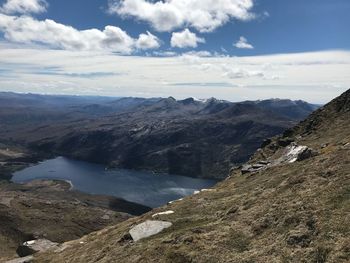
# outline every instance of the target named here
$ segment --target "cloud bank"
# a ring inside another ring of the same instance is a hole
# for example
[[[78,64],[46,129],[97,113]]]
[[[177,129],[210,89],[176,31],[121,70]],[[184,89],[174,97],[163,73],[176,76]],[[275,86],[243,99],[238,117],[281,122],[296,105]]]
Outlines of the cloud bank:
[[[53,94],[61,93],[68,94],[101,95],[151,97],[164,97],[173,96],[180,99],[187,97],[207,98],[214,97],[235,101],[277,98],[303,99],[315,103],[325,103],[350,87],[350,51],[335,51],[243,57],[205,57],[190,53],[175,57],[152,57],[118,56],[109,52],[76,51],[35,49],[15,49],[0,43],[0,72],[6,72],[0,75],[0,90],[5,91],[27,92]]]

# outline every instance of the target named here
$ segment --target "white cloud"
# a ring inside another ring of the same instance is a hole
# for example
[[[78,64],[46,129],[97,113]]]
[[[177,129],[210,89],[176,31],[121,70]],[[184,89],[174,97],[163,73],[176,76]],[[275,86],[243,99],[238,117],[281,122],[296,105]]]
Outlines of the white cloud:
[[[248,44],[248,40],[245,37],[241,36],[239,40],[239,41],[234,44],[235,47],[241,49],[254,49],[254,48],[249,42]]]
[[[149,32],[148,33],[148,30],[146,34],[140,34],[139,37],[136,42],[136,47],[143,50],[148,49],[155,49],[160,47],[160,40],[155,36]]]
[[[41,13],[46,12],[47,6],[48,8],[48,3],[44,0],[7,0],[0,9],[0,13],[1,12],[8,14],[18,14]]]
[[[128,17],[128,16],[137,18],[137,19],[149,22],[157,31],[168,31],[185,26],[192,27],[202,32],[210,32],[223,25],[232,19],[234,19],[246,21],[254,18],[254,15],[250,11],[254,5],[253,0],[172,0],[160,1],[138,0],[112,0],[109,7],[109,12]]]
[[[48,19],[40,21],[28,16],[21,16],[19,17],[0,14],[0,29],[4,34],[6,40],[13,42],[28,44],[38,43],[47,45],[53,48],[72,50],[107,50],[119,53],[128,54],[132,52],[136,48],[144,49],[157,48],[159,45],[159,41],[156,37],[148,32],[145,34],[141,34],[137,40],[132,38],[124,31],[118,27],[112,26],[106,26],[103,31],[96,29],[78,30],[70,26],[64,25]]]
[[[185,48],[190,47],[194,48],[198,46],[198,43],[205,43],[205,39],[203,38],[197,37],[197,35],[189,30],[190,29],[185,29],[184,31],[180,32],[176,32],[172,33],[171,41],[171,45],[172,47]]]
[[[72,94],[129,96],[156,97],[164,97],[173,96],[177,98],[193,97],[202,98],[216,97],[216,98],[236,101],[275,98],[303,99],[315,103],[325,103],[350,87],[350,51],[335,51],[243,57],[201,57],[193,55],[186,55],[178,57],[156,57],[120,56],[104,51],[95,52],[39,49],[15,49],[0,42],[0,69],[7,69],[6,75],[0,75],[0,90],[7,91],[55,94],[59,93]],[[240,69],[244,72],[240,78],[234,78],[224,74],[230,69]],[[53,69],[60,74],[52,74]],[[93,74],[89,79],[86,74]],[[273,76],[283,76],[277,79]]]

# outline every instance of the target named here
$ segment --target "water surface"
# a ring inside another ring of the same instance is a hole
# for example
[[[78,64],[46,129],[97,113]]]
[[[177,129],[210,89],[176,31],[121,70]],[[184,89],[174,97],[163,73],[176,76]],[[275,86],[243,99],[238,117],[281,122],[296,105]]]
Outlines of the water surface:
[[[116,169],[106,170],[103,165],[74,160],[62,157],[60,157],[50,160],[48,160],[14,173],[12,180],[17,183],[22,183],[39,179],[47,179],[66,180],[72,183],[74,189],[91,194],[97,194],[110,195],[141,204],[152,207],[158,207],[163,205],[170,201],[178,199],[191,194],[195,191],[205,188],[209,188],[214,185],[217,181],[205,179],[200,179],[174,175],[162,174],[158,175],[148,172],[120,169]]]

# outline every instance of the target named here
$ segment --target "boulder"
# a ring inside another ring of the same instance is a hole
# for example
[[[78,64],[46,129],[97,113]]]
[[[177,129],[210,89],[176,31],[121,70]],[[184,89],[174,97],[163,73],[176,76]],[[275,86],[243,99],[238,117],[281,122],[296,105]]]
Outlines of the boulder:
[[[298,161],[302,161],[312,157],[313,156],[317,154],[310,148],[306,146],[301,146],[294,143],[291,144],[291,145],[287,147],[284,155],[280,158],[279,162],[282,163],[287,162],[292,163]]]
[[[33,240],[24,242],[21,246],[19,246],[17,250],[17,254],[22,257],[26,257],[27,256],[32,255],[38,252],[42,252],[50,249],[58,247],[58,243],[56,243],[46,239],[40,239],[36,240]]]
[[[156,221],[148,220],[144,222],[133,227],[129,232],[133,240],[136,242],[144,238],[146,238],[157,234],[163,231],[163,230],[172,226],[172,222],[160,221]]]

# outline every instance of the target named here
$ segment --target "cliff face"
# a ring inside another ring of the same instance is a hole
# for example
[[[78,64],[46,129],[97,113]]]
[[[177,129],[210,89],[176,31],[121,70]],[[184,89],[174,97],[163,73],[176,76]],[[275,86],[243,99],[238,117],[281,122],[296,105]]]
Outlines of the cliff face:
[[[141,216],[64,244],[62,251],[51,251],[35,255],[35,262],[193,262],[335,262],[350,262],[350,103],[349,91],[314,113],[306,120],[282,135],[266,141],[263,148],[258,150],[247,164],[250,168],[242,167],[232,170],[231,176],[214,188],[172,203]],[[172,226],[155,235],[135,242],[129,236],[130,229],[144,222],[155,219],[170,222]],[[168,212],[156,215],[160,212]]]

